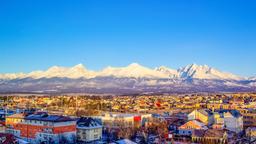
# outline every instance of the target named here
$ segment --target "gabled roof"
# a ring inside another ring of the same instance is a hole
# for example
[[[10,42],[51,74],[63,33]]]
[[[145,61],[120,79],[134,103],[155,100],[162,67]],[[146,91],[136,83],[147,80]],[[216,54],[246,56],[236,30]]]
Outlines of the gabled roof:
[[[182,129],[186,129],[186,127],[189,127],[190,130],[192,128],[195,127],[194,129],[208,129],[206,125],[203,123],[196,120],[191,120],[189,121],[183,125],[178,128]]]
[[[87,128],[92,127],[102,127],[102,123],[99,119],[95,119],[90,117],[89,118],[84,117],[80,118],[77,122],[77,126],[81,128],[82,127],[89,127]]]

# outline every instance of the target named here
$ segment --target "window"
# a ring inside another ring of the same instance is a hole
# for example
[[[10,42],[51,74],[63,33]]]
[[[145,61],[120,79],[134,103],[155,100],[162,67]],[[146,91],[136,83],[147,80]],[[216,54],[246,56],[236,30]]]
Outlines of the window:
[[[94,139],[97,139],[98,137],[98,135],[96,133],[94,136]]]

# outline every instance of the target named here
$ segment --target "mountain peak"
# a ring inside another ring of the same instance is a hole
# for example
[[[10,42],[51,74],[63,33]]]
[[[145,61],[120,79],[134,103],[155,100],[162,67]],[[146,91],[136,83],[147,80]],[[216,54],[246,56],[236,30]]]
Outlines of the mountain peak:
[[[222,72],[214,68],[207,66],[209,65],[203,65],[191,64],[179,69],[178,72],[179,72],[181,77],[184,78],[188,78],[205,79],[213,79],[228,80],[232,79],[233,80],[238,80],[242,79],[238,76],[234,75],[230,73]]]
[[[136,63],[132,63],[127,66],[129,67],[144,67],[140,65],[141,64]]]
[[[171,69],[167,67],[162,65],[162,66],[157,67],[154,69],[158,70],[162,70]]]
[[[141,65],[137,63],[132,63],[125,67],[108,67],[100,71],[91,71],[86,69],[83,64],[78,64],[72,67],[66,67],[54,66],[45,71],[34,71],[30,73],[26,74],[1,74],[0,79],[12,79],[28,77],[35,78],[35,79],[40,78],[64,77],[69,78],[81,78],[79,77],[89,78],[109,76],[118,77],[124,77],[147,78],[179,78],[186,79],[190,78],[201,79],[205,79],[228,80],[241,80],[242,78],[233,74],[219,71],[219,70],[212,68],[206,65],[198,65],[194,63],[181,68],[177,70],[169,68],[165,66],[161,66],[154,69],[149,68]]]
[[[249,77],[249,80],[256,80],[256,76],[254,77]]]
[[[74,66],[70,69],[72,69],[76,70],[85,71],[86,70],[85,66],[82,64],[78,64]]]
[[[137,63],[132,63],[125,67],[114,68],[112,67],[105,68],[103,71],[99,72],[101,76],[107,76],[124,77],[143,78],[168,78],[168,76],[167,75],[149,68],[143,66]]]
[[[84,68],[84,65],[81,63],[76,65],[73,67],[80,68]]]
[[[195,63],[188,65],[184,68],[200,69],[208,69],[211,68],[207,65],[199,65]]]
[[[167,75],[171,78],[177,78],[179,75],[177,71],[178,70],[171,69],[165,66],[161,66],[156,68],[155,67],[155,71],[157,71],[163,73]]]
[[[64,67],[57,66],[53,66],[51,67],[46,71],[52,72],[61,71],[65,69]]]

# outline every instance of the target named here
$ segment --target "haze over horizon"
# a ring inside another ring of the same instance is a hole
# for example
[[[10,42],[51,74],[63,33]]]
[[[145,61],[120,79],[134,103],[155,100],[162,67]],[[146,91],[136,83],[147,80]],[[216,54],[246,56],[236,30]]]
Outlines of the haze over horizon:
[[[154,68],[163,65],[175,69],[193,63],[201,65],[205,64],[220,70],[243,76],[256,76],[255,60],[256,46],[255,36],[256,32],[256,16],[255,1],[249,1],[245,3],[241,0],[229,1],[191,1],[187,0],[183,1],[141,1],[129,0],[119,1],[115,0],[105,1],[84,1],[74,2],[64,1],[58,2],[48,1],[35,1],[29,0],[16,2],[4,1],[0,2],[0,55],[1,59],[0,64],[0,73],[30,72],[36,70],[45,70],[54,65],[70,67],[77,64],[82,63],[89,69],[96,70],[100,70],[108,66],[120,67],[135,62],[147,67]]]

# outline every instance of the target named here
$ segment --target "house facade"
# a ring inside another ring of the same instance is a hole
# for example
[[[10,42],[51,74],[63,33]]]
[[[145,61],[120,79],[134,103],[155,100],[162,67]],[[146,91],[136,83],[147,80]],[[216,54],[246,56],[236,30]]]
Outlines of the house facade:
[[[6,117],[6,132],[14,135],[19,138],[23,139],[33,144],[34,143],[38,143],[49,142],[53,144],[58,143],[64,142],[69,143],[75,143],[76,135],[76,121],[68,117],[55,115],[49,115],[46,113],[38,113],[29,115],[23,114],[16,114]]]
[[[77,122],[77,141],[80,142],[88,143],[89,142],[95,142],[99,140],[101,140],[102,136],[102,130],[103,126],[101,121],[100,119],[90,118],[80,118]]]
[[[206,125],[203,123],[196,120],[192,120],[190,121],[189,121],[183,125],[178,128],[179,132],[177,133],[180,135],[185,135],[189,136],[192,135],[193,131],[196,130],[206,130],[208,129]]]
[[[210,125],[214,123],[213,113],[209,110],[207,109],[197,109],[193,111],[188,115],[188,120],[198,120],[205,124],[206,125]]]
[[[214,120],[215,124],[223,125],[225,129],[226,129],[233,132],[238,133],[242,131],[243,131],[243,117],[240,113],[239,111],[235,110],[219,110],[214,113],[214,118],[215,118]]]

